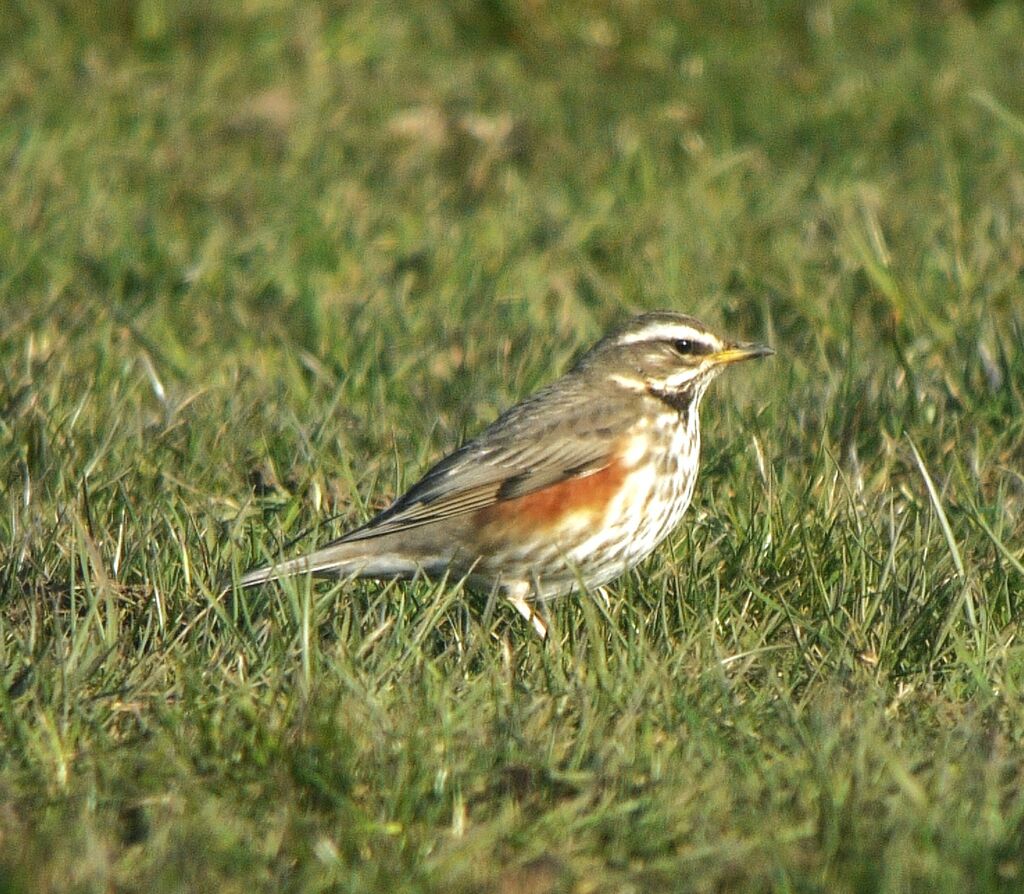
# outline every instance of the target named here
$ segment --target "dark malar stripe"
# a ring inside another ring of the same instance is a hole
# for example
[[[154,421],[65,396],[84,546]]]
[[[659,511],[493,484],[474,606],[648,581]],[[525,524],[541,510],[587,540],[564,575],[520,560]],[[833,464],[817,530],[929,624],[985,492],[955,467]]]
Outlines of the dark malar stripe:
[[[678,412],[681,415],[686,415],[693,403],[694,397],[694,393],[691,389],[687,389],[677,392],[669,392],[652,387],[648,387],[648,393]]]

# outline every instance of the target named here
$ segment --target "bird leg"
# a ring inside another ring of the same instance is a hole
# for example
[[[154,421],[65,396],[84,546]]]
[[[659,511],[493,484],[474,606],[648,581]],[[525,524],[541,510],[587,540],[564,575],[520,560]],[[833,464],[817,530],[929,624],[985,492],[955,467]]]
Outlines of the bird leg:
[[[543,617],[538,613],[534,609],[526,599],[523,592],[508,592],[507,599],[524,619],[531,623],[534,629],[543,641],[546,639],[548,634],[548,627]]]

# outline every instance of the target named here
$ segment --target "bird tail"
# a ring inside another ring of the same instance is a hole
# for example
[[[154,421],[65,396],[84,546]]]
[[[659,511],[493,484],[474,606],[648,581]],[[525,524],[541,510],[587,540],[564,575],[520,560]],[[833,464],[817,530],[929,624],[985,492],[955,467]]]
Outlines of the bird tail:
[[[256,568],[245,573],[239,580],[239,586],[245,588],[300,574],[346,578],[366,577],[371,578],[396,578],[411,577],[422,567],[408,557],[386,552],[377,553],[369,552],[365,542],[340,542],[333,543],[306,555]]]

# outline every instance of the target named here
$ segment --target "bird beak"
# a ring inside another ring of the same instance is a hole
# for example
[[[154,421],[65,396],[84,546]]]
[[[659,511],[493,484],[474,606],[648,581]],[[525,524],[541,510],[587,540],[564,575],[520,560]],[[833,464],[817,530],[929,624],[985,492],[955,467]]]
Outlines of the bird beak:
[[[717,364],[729,364],[771,355],[775,353],[773,349],[767,346],[755,344],[732,344],[710,355],[708,359]]]

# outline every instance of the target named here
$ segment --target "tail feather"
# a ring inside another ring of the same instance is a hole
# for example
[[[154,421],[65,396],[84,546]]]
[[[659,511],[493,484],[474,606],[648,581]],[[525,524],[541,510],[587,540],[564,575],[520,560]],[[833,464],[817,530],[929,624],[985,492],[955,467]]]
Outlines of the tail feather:
[[[405,557],[390,553],[367,554],[365,543],[348,543],[342,542],[329,545],[306,555],[257,568],[246,572],[239,580],[239,586],[244,588],[299,574],[345,578],[395,578],[412,577],[422,566]]]

